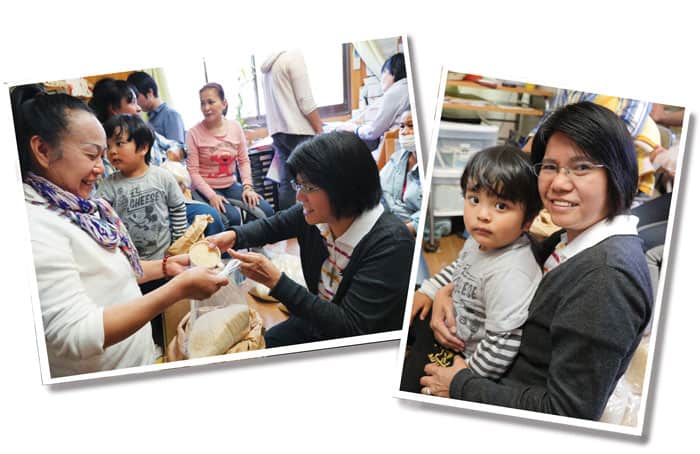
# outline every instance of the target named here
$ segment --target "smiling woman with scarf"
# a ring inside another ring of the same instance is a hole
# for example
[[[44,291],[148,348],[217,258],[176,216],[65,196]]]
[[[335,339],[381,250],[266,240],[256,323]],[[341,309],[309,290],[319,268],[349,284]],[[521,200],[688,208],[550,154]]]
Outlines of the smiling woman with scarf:
[[[95,183],[104,171],[102,158],[106,148],[105,133],[100,123],[87,105],[79,99],[63,94],[48,95],[37,85],[16,87],[12,93],[13,112],[41,311],[44,337],[51,378],[151,364],[157,360],[158,354],[152,339],[149,321],[172,304],[184,298],[206,298],[229,281],[204,268],[187,269],[190,259],[185,255],[154,261],[141,261],[122,222],[108,203],[91,197]],[[167,284],[144,297],[137,284],[163,277],[172,278]]]

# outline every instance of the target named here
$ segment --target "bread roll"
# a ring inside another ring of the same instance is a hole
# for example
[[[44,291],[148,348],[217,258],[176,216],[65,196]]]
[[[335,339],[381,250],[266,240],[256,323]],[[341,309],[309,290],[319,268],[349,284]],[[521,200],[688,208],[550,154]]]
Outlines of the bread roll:
[[[199,241],[191,246],[189,250],[190,263],[195,266],[203,266],[209,268],[214,268],[221,262],[221,254],[218,248],[210,249],[208,241]]]
[[[188,346],[188,357],[197,358],[221,354],[226,352],[248,334],[250,321],[248,305],[243,304],[233,304],[226,307],[208,312],[198,316],[190,330]]]

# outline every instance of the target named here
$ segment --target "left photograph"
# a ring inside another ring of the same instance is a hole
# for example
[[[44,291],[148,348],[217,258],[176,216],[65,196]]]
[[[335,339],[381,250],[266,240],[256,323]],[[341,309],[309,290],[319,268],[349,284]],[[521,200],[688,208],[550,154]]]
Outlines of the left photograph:
[[[180,59],[177,63],[55,80],[34,80],[10,85],[10,98],[36,278],[32,300],[42,378],[48,384],[396,339],[400,337],[422,200],[420,142],[412,120],[416,116],[406,36],[341,44],[316,44],[299,49],[266,49]]]

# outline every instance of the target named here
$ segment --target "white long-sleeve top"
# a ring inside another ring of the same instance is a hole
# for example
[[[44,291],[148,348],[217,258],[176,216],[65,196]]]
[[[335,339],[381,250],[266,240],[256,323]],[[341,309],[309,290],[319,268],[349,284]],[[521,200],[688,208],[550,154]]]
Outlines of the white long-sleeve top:
[[[404,78],[391,85],[383,95],[379,102],[381,103],[376,116],[372,122],[363,125],[357,129],[357,135],[364,140],[374,140],[382,137],[385,132],[393,128],[398,127],[402,113],[410,109],[410,100],[408,86],[408,80]]]
[[[85,232],[65,217],[43,205],[37,205],[30,202],[46,202],[31,186],[24,185],[25,196],[43,327],[44,338],[51,378],[155,363],[156,355],[149,322],[128,338],[104,349],[103,311],[105,307],[130,301],[141,296],[135,276],[127,258],[119,249],[109,250],[100,245]],[[42,369],[42,375],[47,378],[46,371]]]
[[[317,109],[312,93],[308,73],[303,56],[299,51],[291,50],[273,54],[262,64],[261,69],[263,76],[263,92],[264,96],[266,120],[269,136],[279,132],[290,134],[303,135],[314,135],[315,131],[306,116]]]

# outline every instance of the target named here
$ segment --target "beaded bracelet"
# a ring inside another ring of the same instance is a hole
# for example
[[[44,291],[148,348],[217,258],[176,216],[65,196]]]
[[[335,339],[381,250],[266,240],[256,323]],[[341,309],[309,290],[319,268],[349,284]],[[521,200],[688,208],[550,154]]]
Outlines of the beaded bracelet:
[[[164,278],[168,278],[169,277],[167,271],[166,272],[166,267],[167,261],[171,256],[166,254],[163,258],[162,263],[162,270]]]

